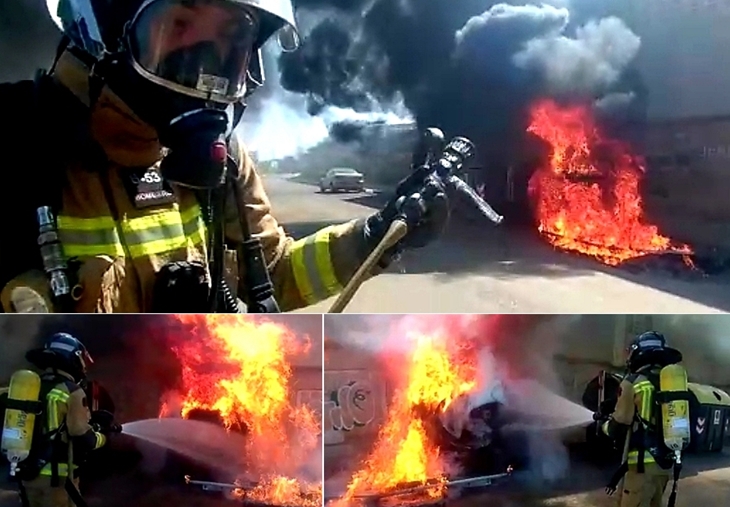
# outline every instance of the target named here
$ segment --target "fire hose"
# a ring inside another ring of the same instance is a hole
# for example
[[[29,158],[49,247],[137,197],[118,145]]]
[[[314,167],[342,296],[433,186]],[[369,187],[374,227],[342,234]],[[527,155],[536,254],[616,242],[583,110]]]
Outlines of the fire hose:
[[[447,188],[464,197],[474,205],[481,215],[498,225],[504,220],[477,192],[455,174],[476,153],[475,145],[466,137],[456,137],[444,146],[444,134],[439,128],[429,128],[425,132],[414,156],[414,172],[401,182],[396,190],[396,195],[402,196],[391,205],[398,207],[398,215],[377,245],[352,276],[330,309],[328,313],[341,313],[353,298],[374,267],[386,252],[406,236],[409,230],[409,223],[413,223],[413,217],[422,207],[420,192],[429,177],[436,178]]]

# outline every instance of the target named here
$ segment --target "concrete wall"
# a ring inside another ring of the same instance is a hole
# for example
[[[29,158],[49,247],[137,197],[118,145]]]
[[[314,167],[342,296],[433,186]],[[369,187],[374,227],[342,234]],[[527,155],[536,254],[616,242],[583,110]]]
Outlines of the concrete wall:
[[[624,364],[627,346],[636,334],[652,329],[665,333],[670,345],[681,350],[691,381],[712,385],[724,389],[730,388],[730,340],[728,346],[718,345],[722,339],[714,335],[714,328],[726,325],[724,316],[701,316],[629,315],[588,315],[580,318],[562,339],[554,357],[556,371],[567,396],[578,402],[587,383],[603,368],[614,368],[620,370]],[[571,318],[559,316],[555,319]],[[708,321],[713,330],[708,329]]]
[[[363,454],[373,442],[387,414],[387,405],[392,393],[392,387],[385,374],[384,368],[375,356],[365,351],[342,346],[327,339],[325,343],[325,362],[323,404],[323,425],[325,452],[325,463],[329,462],[326,474],[337,469],[342,459],[352,459]]]
[[[638,151],[646,157],[647,171],[642,189],[647,213],[652,221],[660,225],[663,232],[678,240],[689,242],[699,248],[714,247],[730,250],[730,202],[727,198],[730,187],[730,117],[711,117],[649,123],[644,126],[637,126],[629,130],[628,135],[634,142]]]

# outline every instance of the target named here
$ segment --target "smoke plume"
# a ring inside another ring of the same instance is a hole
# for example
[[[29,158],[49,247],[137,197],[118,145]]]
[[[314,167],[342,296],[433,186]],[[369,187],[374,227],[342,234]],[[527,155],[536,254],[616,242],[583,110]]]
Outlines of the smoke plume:
[[[348,108],[358,112],[392,110],[393,104],[403,104],[421,127],[437,125],[450,134],[470,135],[484,148],[505,146],[505,142],[520,140],[524,134],[526,108],[538,97],[550,96],[563,100],[593,102],[618,91],[623,94],[623,101],[602,101],[604,113],[607,105],[624,108],[642,105],[641,101],[629,100],[636,91],[625,84],[631,63],[639,49],[640,39],[617,17],[595,19],[588,13],[581,13],[581,19],[574,19],[566,2],[519,5],[478,0],[453,1],[377,0],[367,1],[297,0],[298,13],[306,22],[302,47],[299,51],[280,55],[281,85],[285,90],[306,96],[309,113],[316,116],[329,107]],[[350,130],[347,141],[357,136]]]
[[[362,135],[364,124],[439,126],[449,135],[467,135],[477,142],[482,155],[503,150],[524,139],[526,107],[537,97],[553,96],[562,100],[597,102],[602,113],[641,118],[647,105],[646,91],[632,64],[641,41],[618,17],[604,17],[605,7],[572,5],[566,0],[551,0],[540,4],[527,0],[500,3],[488,0],[294,0],[303,43],[296,53],[280,53],[274,43],[265,48],[266,85],[252,96],[241,127],[244,139],[260,161],[300,155],[330,137],[341,142],[367,142]],[[36,67],[49,65],[59,35],[40,0],[11,0],[0,5],[0,81],[31,77]]]

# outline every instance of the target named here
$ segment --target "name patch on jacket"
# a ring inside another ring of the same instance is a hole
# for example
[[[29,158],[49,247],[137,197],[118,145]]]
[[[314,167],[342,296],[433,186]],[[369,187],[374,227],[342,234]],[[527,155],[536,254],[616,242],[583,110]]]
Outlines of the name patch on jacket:
[[[132,202],[137,209],[143,209],[155,206],[170,204],[177,201],[171,187],[168,182],[164,180],[157,168],[149,168],[129,171],[125,180],[125,186]]]

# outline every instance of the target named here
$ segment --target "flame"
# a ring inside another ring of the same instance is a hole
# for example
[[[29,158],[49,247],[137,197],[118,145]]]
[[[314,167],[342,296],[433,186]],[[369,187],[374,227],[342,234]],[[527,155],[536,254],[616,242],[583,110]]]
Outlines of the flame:
[[[322,424],[309,407],[294,407],[291,401],[291,383],[292,371],[288,357],[306,352],[310,346],[281,324],[252,319],[245,315],[173,315],[176,320],[191,329],[193,337],[172,347],[182,367],[182,385],[179,415],[187,419],[195,409],[217,413],[225,427],[230,430],[246,430],[248,448],[241,451],[248,455],[255,469],[246,471],[255,473],[260,478],[254,487],[236,489],[236,495],[267,504],[308,507],[320,507],[322,500],[322,484],[312,485],[287,476],[296,474],[295,468],[306,459],[305,455],[317,448]],[[171,411],[169,404],[163,404],[160,416],[169,416]],[[291,437],[291,427],[297,430],[296,443]]]
[[[645,223],[639,185],[645,171],[643,160],[632,153],[626,144],[602,135],[588,109],[580,106],[560,107],[554,101],[547,100],[536,103],[531,109],[531,124],[527,130],[548,142],[552,149],[549,161],[535,172],[529,181],[529,192],[535,203],[539,231],[554,246],[587,254],[608,265],[618,265],[630,259],[652,254],[672,252],[682,254],[692,254],[688,245],[673,245],[670,239],[660,234],[656,226]]]
[[[379,433],[374,449],[364,463],[362,468],[353,475],[344,497],[339,503],[343,505],[354,500],[361,495],[386,492],[408,487],[432,485],[422,492],[421,497],[436,499],[445,496],[448,465],[440,450],[430,438],[424,414],[433,415],[443,411],[457,398],[473,389],[476,384],[476,373],[474,365],[458,359],[457,355],[447,347],[448,341],[445,333],[435,332],[430,334],[412,333],[405,337],[416,345],[411,356],[405,385],[394,394],[385,422]]]

